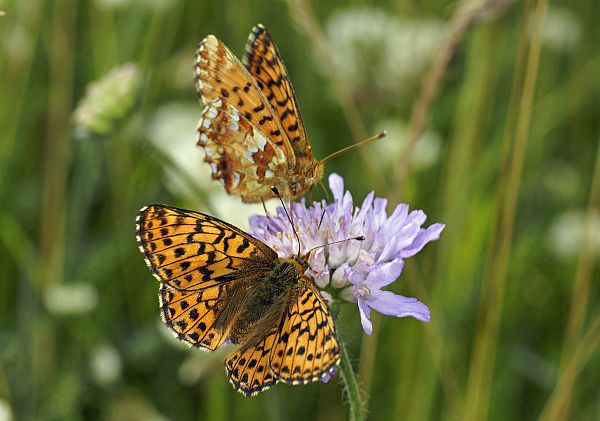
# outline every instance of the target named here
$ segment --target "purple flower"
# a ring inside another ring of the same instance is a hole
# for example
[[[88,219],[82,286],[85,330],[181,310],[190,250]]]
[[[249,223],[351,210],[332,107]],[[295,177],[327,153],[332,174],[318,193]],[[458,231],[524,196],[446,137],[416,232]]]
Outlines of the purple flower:
[[[304,253],[316,246],[364,235],[364,241],[349,240],[319,248],[310,253],[307,275],[313,278],[328,300],[342,300],[358,303],[363,328],[368,335],[372,334],[372,325],[369,319],[371,308],[385,315],[400,317],[412,316],[427,323],[430,319],[429,307],[416,299],[404,297],[381,289],[398,279],[404,265],[404,259],[415,255],[429,242],[438,239],[445,225],[437,223],[425,228],[421,227],[427,218],[423,211],[418,210],[410,212],[406,204],[399,204],[388,218],[386,211],[387,199],[374,198],[374,192],[369,193],[360,208],[355,208],[351,194],[344,190],[343,178],[333,173],[329,178],[329,185],[334,197],[333,203],[317,202],[307,208],[304,200],[293,204],[293,219],[301,244],[300,250]],[[270,245],[282,258],[298,252],[298,244],[283,209],[277,208],[277,215],[257,216],[250,217],[250,233]]]

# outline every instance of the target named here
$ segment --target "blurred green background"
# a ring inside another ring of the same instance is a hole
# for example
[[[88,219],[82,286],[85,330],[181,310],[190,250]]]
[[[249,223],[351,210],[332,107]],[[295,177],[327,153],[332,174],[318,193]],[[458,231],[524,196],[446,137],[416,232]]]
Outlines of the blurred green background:
[[[172,338],[159,321],[157,284],[145,266],[134,239],[134,216],[141,206],[155,202],[197,209],[247,228],[247,216],[263,208],[242,207],[211,181],[195,142],[195,126],[202,110],[194,90],[192,65],[196,44],[213,33],[241,57],[250,28],[260,21],[268,27],[288,67],[315,155],[322,157],[386,127],[389,138],[329,162],[325,171],[343,175],[358,204],[371,189],[394,205],[401,201],[428,213],[429,221],[447,224],[441,238],[409,261],[393,291],[427,302],[433,312],[429,325],[410,319],[376,318],[373,337],[363,337],[355,305],[343,309],[338,325],[353,358],[365,398],[369,420],[600,419],[600,280],[594,264],[600,253],[600,76],[600,34],[596,0],[452,2],[436,0],[309,1],[43,0],[0,1],[0,283],[0,420],[58,419],[339,420],[349,417],[338,376],[325,385],[279,386],[254,398],[242,398],[227,382],[222,363],[225,354],[211,355],[189,349]],[[315,189],[312,196],[320,200],[323,191]],[[433,62],[438,73],[427,73]]]

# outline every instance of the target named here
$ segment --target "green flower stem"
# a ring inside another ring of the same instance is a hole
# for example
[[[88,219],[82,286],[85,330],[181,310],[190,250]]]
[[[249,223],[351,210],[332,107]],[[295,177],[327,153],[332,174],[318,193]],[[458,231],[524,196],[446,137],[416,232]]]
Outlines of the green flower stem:
[[[343,341],[340,340],[340,344],[342,356],[340,367],[340,372],[350,407],[350,415],[349,419],[353,421],[361,421],[365,419],[364,415],[362,399],[361,399],[359,387],[349,356]]]

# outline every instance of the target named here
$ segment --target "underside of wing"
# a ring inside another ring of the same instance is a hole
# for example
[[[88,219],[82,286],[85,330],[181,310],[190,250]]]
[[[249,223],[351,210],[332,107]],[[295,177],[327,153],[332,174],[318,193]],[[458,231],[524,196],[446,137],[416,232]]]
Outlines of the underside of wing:
[[[258,278],[277,256],[275,252],[263,243],[227,223],[204,214],[160,205],[153,205],[143,208],[138,214],[136,227],[139,250],[144,254],[147,265],[161,284],[159,297],[164,321],[180,338],[194,345],[213,350],[219,347],[226,339],[226,332],[221,329],[215,329],[214,325],[230,288],[237,282],[246,279]]]
[[[199,125],[199,143],[207,152],[207,160],[219,167],[219,171],[213,170],[213,177],[223,179],[225,186],[245,197],[245,191],[253,191],[245,185],[254,183],[265,186],[265,197],[272,197],[269,184],[263,180],[270,176],[284,179],[288,170],[295,168],[296,162],[293,148],[273,109],[260,90],[255,80],[223,43],[211,35],[202,41],[197,52],[195,65],[197,89],[205,106]],[[220,161],[216,162],[214,157],[208,155],[217,151]],[[230,149],[221,148],[225,144],[232,145]],[[233,170],[238,172],[239,176],[231,174]]]
[[[259,24],[252,31],[247,42],[245,55],[242,62],[258,83],[259,87],[277,115],[292,145],[298,164],[305,160],[312,161],[311,147],[308,142],[297,101],[285,66],[277,48],[266,28]]]
[[[241,195],[245,202],[253,203],[272,196],[271,185],[277,185],[277,179],[287,172],[288,161],[282,150],[274,145],[265,138],[263,133],[241,116],[238,111],[226,102],[220,99],[216,99],[206,103],[199,124],[199,133],[198,144],[203,147],[205,154],[205,161],[210,165],[213,179],[219,180],[228,193]]]

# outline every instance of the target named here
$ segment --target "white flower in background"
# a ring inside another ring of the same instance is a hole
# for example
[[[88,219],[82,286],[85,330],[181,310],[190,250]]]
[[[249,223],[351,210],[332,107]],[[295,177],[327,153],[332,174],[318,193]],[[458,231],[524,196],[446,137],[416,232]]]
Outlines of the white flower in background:
[[[195,197],[194,186],[203,189],[213,183],[210,178],[211,171],[209,167],[203,163],[203,154],[200,148],[196,146],[195,132],[200,113],[200,106],[195,103],[170,103],[159,108],[154,114],[148,124],[147,135],[152,144],[169,160],[172,166],[166,163],[165,168],[167,177],[166,185],[173,194],[190,198]]]
[[[7,34],[0,39],[0,45],[2,46],[3,54],[7,59],[18,62],[23,60],[32,53],[33,41],[31,35],[26,29],[25,25],[15,22],[15,24],[9,29]]]
[[[96,308],[98,300],[98,295],[96,289],[91,285],[87,283],[80,283],[76,284],[66,284],[53,286],[49,288],[45,295],[45,304],[48,311],[53,314],[58,315],[72,315],[85,314],[90,312]]]
[[[403,19],[382,10],[370,8],[353,8],[336,13],[326,23],[326,33],[333,60],[342,79],[357,95],[362,91],[368,92],[374,88],[380,91],[396,91],[414,84],[425,69],[445,32],[445,26],[441,21],[430,19],[415,20]]]
[[[197,352],[197,348],[191,348],[186,346],[190,351],[189,355],[179,366],[177,375],[180,382],[185,385],[191,385],[195,384],[205,376],[213,367],[217,366],[220,371],[222,366],[221,362],[231,350],[228,348],[221,348],[211,353]]]
[[[90,366],[93,377],[98,384],[108,386],[115,383],[121,378],[122,370],[122,360],[118,351],[113,347],[109,345],[102,345],[93,350],[90,359]]]
[[[590,235],[591,245],[592,251],[600,256],[600,215],[597,213],[593,214],[591,222],[587,227],[587,215],[586,211],[578,210],[572,210],[564,213],[557,218],[551,225],[548,238],[548,243],[549,247],[557,256],[565,258],[573,258],[579,254],[586,234]]]
[[[0,399],[0,421],[11,421],[14,419],[11,406],[10,405],[6,400],[2,399]]]
[[[388,134],[383,140],[374,143],[371,147],[375,149],[380,163],[387,169],[395,167],[402,155],[407,143],[409,132],[409,126],[401,120],[390,119],[377,124],[377,130],[387,130]],[[427,130],[416,143],[411,157],[412,167],[416,169],[424,169],[432,166],[439,160],[441,145],[441,140],[437,133]]]
[[[143,82],[142,71],[136,63],[128,63],[123,65],[115,67],[100,78],[87,85],[84,97],[82,97],[73,113],[73,126],[76,137],[81,139],[102,138],[114,133],[128,118],[133,111],[141,93]]]
[[[542,184],[547,191],[554,197],[564,201],[575,201],[579,196],[581,191],[582,185],[580,174],[577,168],[572,163],[565,161],[557,161],[548,166],[548,170],[541,178]]]
[[[201,148],[197,146],[196,129],[201,111],[201,105],[197,103],[172,103],[160,107],[155,113],[148,125],[147,135],[152,143],[170,162],[165,162],[166,185],[173,194],[187,199],[197,204],[196,210],[211,213],[244,230],[248,230],[248,216],[264,212],[262,204],[243,205],[240,198],[226,193],[220,183],[212,179],[209,165],[204,162],[204,153]],[[266,203],[267,209],[274,210],[278,203],[272,200]],[[198,197],[198,191],[205,195],[206,203],[201,203],[202,198]]]
[[[548,8],[544,26],[542,32],[542,42],[544,47],[557,52],[564,52],[573,51],[580,43],[582,36],[582,25],[580,19],[572,12],[566,8],[550,6]]]

